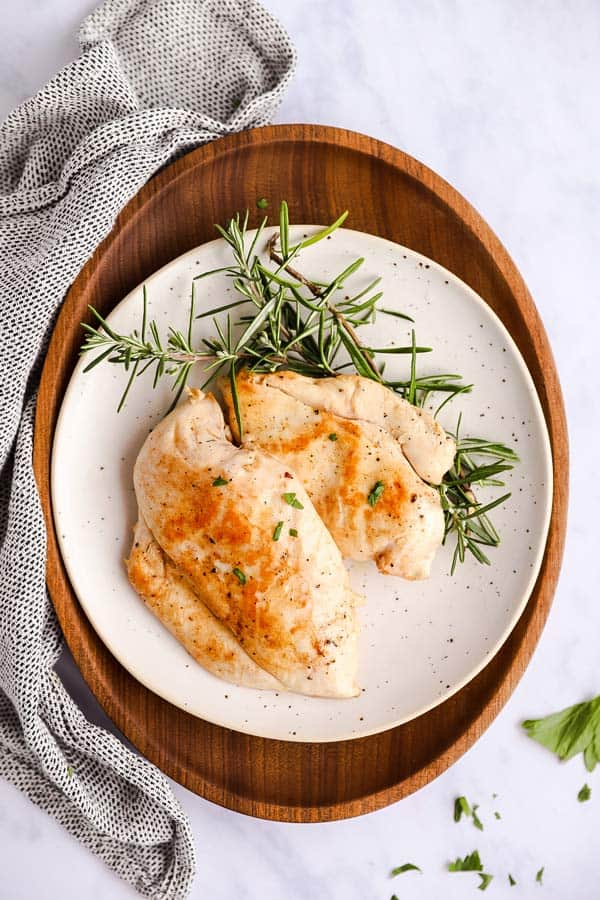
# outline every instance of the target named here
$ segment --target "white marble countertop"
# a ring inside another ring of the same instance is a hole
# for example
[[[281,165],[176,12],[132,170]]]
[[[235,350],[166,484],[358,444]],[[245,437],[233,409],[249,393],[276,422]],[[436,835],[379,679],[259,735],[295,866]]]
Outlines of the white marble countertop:
[[[587,775],[580,758],[564,766],[524,736],[518,726],[523,717],[547,713],[600,692],[598,562],[600,487],[588,477],[598,459],[600,404],[594,378],[600,333],[600,289],[596,269],[600,231],[600,182],[597,159],[600,136],[598,109],[600,6],[593,0],[525,4],[393,0],[264,0],[287,27],[299,50],[299,68],[277,120],[327,123],[365,132],[400,147],[432,167],[460,190],[484,216],[512,254],[536,300],[554,348],[568,409],[572,456],[570,524],[563,572],[552,613],[531,665],[505,709],[477,745],[440,779],[398,804],[360,819],[321,825],[288,825],[254,820],[214,806],[175,785],[176,793],[191,817],[198,847],[198,875],[191,897],[230,900],[386,900],[393,894],[414,900],[471,897],[477,882],[473,876],[446,873],[446,861],[478,847],[488,869],[497,875],[487,896],[514,896],[506,878],[510,871],[519,883],[514,895],[552,900],[597,900],[599,875],[600,785],[597,774]],[[44,898],[104,900],[136,896],[44,814],[4,781],[0,781],[0,897],[9,900]],[[76,25],[94,4],[88,0],[24,0],[5,5],[0,50],[0,114],[7,112],[77,54]],[[452,798],[463,793],[480,802],[485,832],[452,823]],[[105,718],[71,662],[65,658],[60,670],[88,715],[98,722]],[[426,871],[389,880],[390,867],[410,860]],[[580,805],[575,795],[586,780],[592,787],[592,801]],[[540,866],[546,866],[543,889],[533,882]]]

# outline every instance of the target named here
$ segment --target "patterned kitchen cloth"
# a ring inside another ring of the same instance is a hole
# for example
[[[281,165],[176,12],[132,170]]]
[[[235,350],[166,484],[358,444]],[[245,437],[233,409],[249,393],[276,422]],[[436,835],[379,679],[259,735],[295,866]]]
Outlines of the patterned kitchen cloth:
[[[254,0],[107,0],[84,21],[80,32],[81,56],[62,70],[39,93],[10,114],[0,129],[0,510],[0,772],[50,814],[145,897],[174,900],[188,895],[196,861],[190,825],[161,772],[105,731],[86,721],[53,670],[62,648],[62,637],[45,585],[46,534],[32,469],[32,437],[37,383],[48,338],[65,292],[129,199],[161,167],[185,151],[221,136],[270,122],[292,75],[295,63],[294,47],[278,23]]]

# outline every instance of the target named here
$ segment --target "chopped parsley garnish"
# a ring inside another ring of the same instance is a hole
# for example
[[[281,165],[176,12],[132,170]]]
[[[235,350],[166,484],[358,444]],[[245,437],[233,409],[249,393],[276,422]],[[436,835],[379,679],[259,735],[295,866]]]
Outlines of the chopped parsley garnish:
[[[261,209],[265,209],[268,208],[268,202],[267,198],[262,197],[264,198],[261,198],[257,199],[256,204],[257,208]]]
[[[508,880],[511,887],[516,885],[517,883],[516,881],[510,873],[508,875]]]
[[[234,567],[232,571],[238,580],[241,585],[245,585],[247,582],[247,577],[243,571],[237,567]]]
[[[283,521],[279,521],[276,526],[274,530],[273,535],[272,537],[273,541],[278,541],[280,537],[283,526]]]
[[[586,769],[591,772],[600,760],[600,695],[589,701],[577,704],[543,718],[526,720],[522,724],[529,736],[556,754],[562,760],[568,760],[582,752]]]
[[[420,868],[414,864],[410,863],[406,863],[392,869],[390,873],[390,877],[395,877],[406,872],[411,871],[416,871],[421,872]]]
[[[328,435],[328,439],[333,442],[337,441],[338,439],[338,435],[335,433],[331,433]]]
[[[499,820],[501,819],[501,815],[497,810],[496,812],[495,810],[494,815],[497,820]]]
[[[579,802],[585,802],[589,800],[591,796],[591,791],[590,787],[585,783],[578,793],[577,798]]]
[[[298,537],[298,533],[297,529],[293,528],[290,528],[289,531],[289,535],[292,537]]]
[[[282,494],[282,497],[287,504],[292,507],[298,509],[304,509],[303,504],[297,499],[295,491]]]
[[[368,495],[368,504],[372,507],[374,507],[381,497],[385,489],[384,483],[378,480],[375,484],[372,489]]]
[[[472,818],[474,826],[483,832],[484,828],[483,824],[477,814],[478,805],[474,805],[472,811]]]
[[[464,796],[460,796],[455,799],[454,810],[454,821],[459,822],[463,814],[468,817],[470,817],[472,813],[471,808],[468,802]]]
[[[214,487],[219,486],[223,486],[229,483],[229,480],[219,476],[213,480],[212,485]]]
[[[541,867],[536,874],[536,879],[535,877],[536,882],[540,884],[541,885],[543,884],[543,880],[544,868],[546,867]]]
[[[486,873],[479,873],[479,878],[481,879],[481,883],[478,887],[479,890],[484,891],[489,885],[493,879],[493,875]]]
[[[464,859],[458,858],[447,866],[450,872],[463,872],[476,871],[481,872],[483,869],[478,850],[474,850],[471,854],[466,855]]]
[[[463,815],[468,818],[472,818],[473,825],[483,832],[483,824],[477,814],[478,805],[476,804],[471,807],[465,796],[460,796],[455,799],[454,808],[454,821],[458,823]]]

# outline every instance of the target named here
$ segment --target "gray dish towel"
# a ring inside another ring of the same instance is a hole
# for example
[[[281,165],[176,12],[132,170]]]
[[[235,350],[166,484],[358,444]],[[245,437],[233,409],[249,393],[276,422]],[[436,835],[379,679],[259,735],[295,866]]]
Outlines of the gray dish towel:
[[[55,818],[144,896],[173,900],[187,895],[194,872],[194,849],[190,825],[161,772],[105,731],[87,722],[52,669],[61,652],[62,636],[45,588],[45,530],[32,470],[32,438],[36,388],[44,352],[56,313],[71,282],[111,226],[120,209],[160,167],[185,151],[226,134],[269,122],[292,75],[295,59],[290,41],[276,21],[254,0],[108,0],[84,21],[80,34],[82,55],[0,125],[0,538],[0,772]]]

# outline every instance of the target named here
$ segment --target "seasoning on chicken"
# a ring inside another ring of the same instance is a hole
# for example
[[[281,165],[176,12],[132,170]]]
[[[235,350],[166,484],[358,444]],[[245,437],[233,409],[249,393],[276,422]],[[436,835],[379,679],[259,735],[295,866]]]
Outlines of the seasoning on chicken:
[[[134,529],[134,541],[127,564],[129,580],[149,608],[162,622],[197,662],[214,675],[232,683],[257,689],[282,689],[282,685],[272,676],[254,662],[242,648],[232,633],[205,605],[182,574],[166,555],[149,530],[141,516]]]
[[[250,659],[288,690],[314,696],[345,697],[356,696],[357,636],[356,595],[352,592],[339,550],[324,526],[300,481],[278,460],[257,448],[239,448],[232,444],[220,408],[212,395],[192,390],[189,400],[164,419],[147,438],[135,463],[134,482],[141,519],[173,568],[168,571],[179,587],[186,586],[185,599],[168,589],[150,607],[188,647],[191,639],[171,604],[192,605],[189,589],[229,631]],[[214,629],[213,622],[199,614],[197,629]],[[199,642],[206,647],[207,638],[198,636]],[[136,578],[133,585],[145,596]]]
[[[241,416],[244,425],[246,445],[259,447],[278,457],[299,478],[344,557],[358,560],[374,559],[380,571],[413,579],[427,578],[444,533],[444,519],[438,492],[429,485],[439,483],[454,459],[455,443],[427,411],[416,408],[379,383],[357,376],[312,379],[288,371],[274,374],[256,374],[245,371],[237,377]],[[221,385],[234,438],[238,432],[228,383]]]

